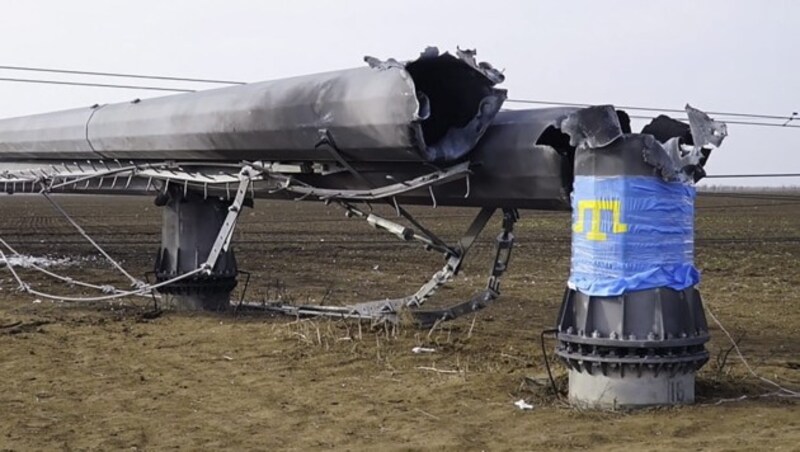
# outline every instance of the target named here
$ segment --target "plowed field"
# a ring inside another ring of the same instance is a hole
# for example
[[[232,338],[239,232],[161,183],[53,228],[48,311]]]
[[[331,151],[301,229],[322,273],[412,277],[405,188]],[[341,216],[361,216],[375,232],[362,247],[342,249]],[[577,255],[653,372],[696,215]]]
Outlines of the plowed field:
[[[775,391],[748,374],[718,327],[712,324],[711,359],[698,376],[697,405],[632,412],[586,412],[569,407],[549,389],[538,333],[554,326],[569,267],[569,214],[525,211],[516,231],[517,242],[498,302],[485,310],[426,331],[407,325],[374,329],[366,322],[278,317],[255,313],[153,312],[153,302],[140,298],[93,304],[53,302],[20,293],[8,270],[0,268],[0,450],[133,450],[198,449],[311,450],[537,450],[560,449],[623,450],[798,450],[800,446],[800,407],[796,399],[758,396]],[[703,300],[731,332],[756,372],[796,390],[800,387],[800,197],[701,197],[698,203],[696,263],[703,273]],[[234,241],[240,268],[253,274],[245,297],[251,301],[279,298],[289,302],[338,304],[409,294],[442,265],[441,257],[343,216],[341,210],[316,203],[256,201],[256,208],[246,210]],[[23,254],[71,259],[72,264],[50,269],[80,280],[125,287],[125,281],[62,219],[39,197],[14,195],[0,198],[0,235]],[[112,255],[137,276],[151,270],[160,239],[160,211],[149,198],[59,197],[61,204]],[[496,217],[480,238],[463,273],[434,300],[440,305],[462,300],[483,287],[500,222]],[[456,241],[476,212],[465,209],[412,209],[424,223],[450,241]],[[23,269],[19,274],[37,290],[74,295],[92,293]],[[565,387],[564,367],[552,362],[558,384]],[[522,398],[535,407],[523,412],[512,403]],[[411,353],[416,345],[435,349],[433,353]]]

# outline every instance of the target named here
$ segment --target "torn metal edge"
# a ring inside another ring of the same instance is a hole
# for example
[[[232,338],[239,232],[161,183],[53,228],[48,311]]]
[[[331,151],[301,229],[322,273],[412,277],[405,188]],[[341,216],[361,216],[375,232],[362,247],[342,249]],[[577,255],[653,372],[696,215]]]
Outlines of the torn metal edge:
[[[487,62],[477,62],[475,50],[462,49],[458,48],[455,57],[447,52],[442,53],[436,46],[427,46],[417,59],[401,62],[393,58],[384,60],[366,55],[363,60],[372,68],[380,70],[400,69],[408,75],[406,79],[416,93],[417,108],[415,128],[412,132],[416,140],[420,144],[425,157],[429,161],[451,161],[460,159],[472,150],[491,124],[507,97],[507,91],[493,87],[505,80],[504,74]],[[446,131],[445,135],[434,143],[426,143],[421,123],[429,118],[432,113],[430,101],[425,93],[416,88],[414,79],[408,67],[419,61],[436,58],[451,58],[470,68],[486,80],[487,91],[479,102],[471,120],[460,127],[452,127]]]
[[[706,113],[687,104],[685,108],[689,124],[661,115],[644,127],[641,134],[647,137],[642,151],[643,161],[654,167],[664,181],[677,181],[688,184],[695,183],[705,176],[704,166],[711,150],[720,146],[727,134],[727,127],[725,123],[711,119]],[[618,113],[611,104],[584,108],[572,113],[561,121],[559,128],[570,137],[570,145],[583,149],[601,150],[623,136],[636,134],[625,134],[620,123]],[[690,132],[687,137],[685,128]]]
[[[501,83],[506,79],[502,71],[495,69],[489,62],[478,62],[476,59],[477,51],[474,49],[457,49],[455,58],[466,64],[482,75],[494,85]],[[394,68],[405,69],[407,65],[416,61],[447,56],[452,56],[446,51],[442,54],[437,46],[427,46],[420,54],[416,60],[399,61],[393,58],[389,58],[385,60],[368,55],[363,58],[369,67],[384,70]]]

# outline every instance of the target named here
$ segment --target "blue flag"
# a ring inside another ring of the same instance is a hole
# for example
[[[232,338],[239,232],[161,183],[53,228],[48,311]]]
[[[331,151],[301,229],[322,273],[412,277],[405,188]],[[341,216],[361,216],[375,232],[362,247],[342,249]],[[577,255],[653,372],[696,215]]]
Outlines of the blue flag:
[[[576,176],[572,201],[572,262],[569,283],[570,287],[592,296],[616,296],[626,292],[663,287],[681,290],[699,283],[699,273],[693,263],[693,234],[695,187],[679,182],[666,182],[656,177],[636,176]]]

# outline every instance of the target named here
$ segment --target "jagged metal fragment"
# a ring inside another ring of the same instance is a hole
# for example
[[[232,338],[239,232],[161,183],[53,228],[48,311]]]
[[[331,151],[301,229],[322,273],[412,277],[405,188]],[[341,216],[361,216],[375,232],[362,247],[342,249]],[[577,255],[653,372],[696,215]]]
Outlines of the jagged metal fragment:
[[[577,109],[571,108],[546,108],[539,109],[502,111],[498,114],[482,139],[468,157],[474,163],[468,193],[462,182],[444,184],[433,188],[439,205],[464,206],[494,206],[504,208],[558,209],[569,209],[569,193],[572,184],[573,150],[569,145],[569,138],[557,130],[564,118]],[[405,202],[422,203],[428,200],[427,193],[420,193],[416,196],[403,197]]]
[[[703,112],[687,105],[686,109],[689,119],[689,125],[662,115],[646,126],[641,134],[624,133],[618,117],[624,112],[617,112],[611,105],[590,107],[573,112],[561,121],[561,131],[570,136],[570,144],[580,149],[591,149],[610,153],[619,152],[619,147],[634,146],[642,150],[643,160],[652,167],[661,178],[667,181],[695,182],[705,175],[703,167],[710,151],[709,147],[718,147],[727,134],[726,125],[711,119]],[[595,165],[593,174],[601,174],[616,170],[610,167],[632,166],[632,161],[622,158],[605,158],[598,160],[594,159],[592,154],[584,154],[577,165]]]
[[[644,154],[645,161],[656,167],[664,180],[677,180],[687,183],[695,182],[705,176],[704,165],[711,149],[719,146],[727,135],[727,128],[725,123],[715,121],[703,112],[687,104],[685,108],[688,117],[691,140],[687,139],[686,134],[682,133],[663,142],[663,146],[652,146],[645,149]]]
[[[458,58],[468,64],[474,69],[482,73],[486,77],[493,81],[496,85],[501,83],[506,79],[502,72],[496,69],[488,62],[477,62],[476,58],[477,52],[473,49],[459,49],[456,50]]]
[[[578,110],[566,117],[561,123],[560,127],[563,132],[570,136],[570,145],[577,147],[599,148],[607,146],[624,134],[616,112],[612,106],[608,105],[601,106],[593,106]]]
[[[420,99],[419,117],[428,124],[423,124],[423,137],[433,135],[439,138],[435,143],[429,144],[426,151],[428,160],[434,161],[453,160],[461,157],[476,144],[500,109],[505,98],[505,92],[497,89],[487,90],[479,100],[473,92],[463,91],[464,97],[445,104],[438,98],[442,95],[435,90],[427,90],[419,89],[416,96]],[[504,75],[486,62],[477,63],[475,50],[458,50],[455,57],[447,53],[440,53],[437,47],[430,46],[425,49],[416,60],[409,62],[399,62],[392,58],[384,60],[369,56],[363,58],[371,68],[381,70],[402,69],[419,78],[432,76],[438,74],[450,86],[456,88],[473,83],[480,78],[488,87],[504,82]],[[438,132],[433,131],[441,121],[441,115],[431,119],[430,115],[440,115],[445,108],[460,118],[457,125],[451,125],[445,129],[438,125]],[[472,69],[474,73],[450,77],[445,77],[452,68],[465,65]],[[467,112],[472,113],[472,118],[465,122]],[[474,104],[477,100],[477,112]]]
[[[708,146],[719,147],[722,142],[727,135],[727,125],[722,122],[715,121],[709,117],[706,113],[687,104],[685,107],[687,113],[695,148]]]

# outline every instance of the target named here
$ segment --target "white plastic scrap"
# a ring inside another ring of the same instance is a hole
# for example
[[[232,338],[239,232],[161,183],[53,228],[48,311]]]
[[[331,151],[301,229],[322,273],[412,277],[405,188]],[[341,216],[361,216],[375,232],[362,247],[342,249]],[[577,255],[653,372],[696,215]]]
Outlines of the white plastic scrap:
[[[14,267],[29,268],[36,266],[41,268],[45,268],[55,266],[68,266],[73,264],[72,260],[68,258],[53,258],[45,256],[41,257],[23,255],[17,256],[7,256],[6,260],[0,261],[0,267],[4,267],[9,264]]]
[[[528,403],[523,399],[517,400],[519,401],[514,402],[514,405],[518,407],[521,410],[533,410],[534,406]]]
[[[430,348],[422,347],[417,346],[417,347],[412,348],[412,352],[416,354],[423,353],[434,353],[436,350],[434,348]]]

